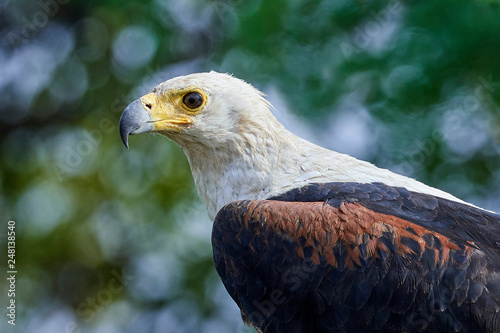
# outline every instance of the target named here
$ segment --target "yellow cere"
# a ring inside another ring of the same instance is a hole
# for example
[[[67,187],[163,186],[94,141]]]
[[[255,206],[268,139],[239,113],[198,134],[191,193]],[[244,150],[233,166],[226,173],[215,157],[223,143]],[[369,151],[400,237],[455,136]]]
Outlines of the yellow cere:
[[[140,98],[141,101],[145,109],[149,111],[154,121],[153,130],[156,131],[173,131],[177,132],[190,125],[193,121],[193,116],[194,116],[202,112],[207,102],[207,94],[202,90],[195,87],[190,87],[185,89],[172,89],[163,93],[153,92],[147,94]],[[201,105],[195,109],[191,109],[184,105],[183,100],[184,96],[191,92],[197,92],[203,97],[203,101]]]

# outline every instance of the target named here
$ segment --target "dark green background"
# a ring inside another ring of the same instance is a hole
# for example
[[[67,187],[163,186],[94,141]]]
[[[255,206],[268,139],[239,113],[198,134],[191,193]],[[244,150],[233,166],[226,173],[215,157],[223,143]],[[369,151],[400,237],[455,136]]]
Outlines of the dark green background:
[[[127,152],[118,138],[118,121],[123,107],[162,81],[181,74],[212,70],[232,73],[264,91],[275,106],[277,117],[292,131],[312,141],[418,179],[488,209],[500,211],[500,5],[498,1],[451,0],[431,1],[268,1],[258,0],[194,1],[92,1],[74,0],[8,1],[0,1],[0,255],[0,331],[37,332],[251,332],[242,325],[236,305],[230,300],[213,268],[210,243],[211,223],[195,190],[186,159],[179,148],[161,136],[147,135],[130,138],[131,150]],[[6,323],[6,228],[8,219],[16,220],[17,322],[15,329]]]

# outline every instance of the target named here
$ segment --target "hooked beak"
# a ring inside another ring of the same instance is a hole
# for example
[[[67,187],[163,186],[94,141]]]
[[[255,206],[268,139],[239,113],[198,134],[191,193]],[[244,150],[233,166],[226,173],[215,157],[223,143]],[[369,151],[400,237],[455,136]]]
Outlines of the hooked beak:
[[[146,109],[139,98],[128,105],[122,114],[120,119],[119,126],[120,135],[123,142],[127,149],[129,148],[128,143],[128,136],[130,135],[139,134],[152,131],[153,130],[154,122],[150,113]]]

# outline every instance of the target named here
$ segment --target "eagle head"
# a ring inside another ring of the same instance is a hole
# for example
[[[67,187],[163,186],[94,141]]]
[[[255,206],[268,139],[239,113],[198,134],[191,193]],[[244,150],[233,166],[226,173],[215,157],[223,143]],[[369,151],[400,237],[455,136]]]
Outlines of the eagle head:
[[[242,133],[241,129],[243,125],[247,130],[256,127],[261,131],[270,126],[268,122],[277,123],[269,110],[269,105],[260,92],[249,84],[232,76],[211,71],[207,73],[198,73],[174,78],[166,81],[156,86],[147,94],[131,103],[122,114],[120,121],[120,134],[123,142],[128,149],[128,135],[152,132],[163,134],[177,143],[184,148],[192,144],[199,144],[214,148],[219,145],[227,146],[228,140],[236,140],[235,136]]]

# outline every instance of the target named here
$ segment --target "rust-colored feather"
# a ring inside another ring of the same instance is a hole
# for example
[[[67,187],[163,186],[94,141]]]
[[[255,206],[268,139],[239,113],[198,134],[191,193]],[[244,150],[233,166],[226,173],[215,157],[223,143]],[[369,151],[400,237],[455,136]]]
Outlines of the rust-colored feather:
[[[368,257],[377,257],[376,249],[386,252],[390,250],[384,244],[378,241],[383,234],[390,234],[399,255],[416,254],[416,249],[413,249],[401,242],[402,238],[413,239],[420,247],[419,252],[423,252],[426,247],[434,252],[436,264],[440,266],[447,262],[449,258],[449,251],[459,249],[458,245],[448,238],[436,232],[431,231],[423,227],[400,218],[375,212],[357,203],[343,203],[337,208],[317,202],[254,201],[248,205],[244,220],[246,224],[258,214],[260,221],[267,223],[269,227],[292,238],[299,245],[296,250],[300,257],[304,259],[304,246],[312,249],[312,260],[317,264],[320,256],[326,256],[329,263],[336,266],[336,261],[331,254],[336,243],[340,241],[348,250],[348,267],[352,268],[354,264],[360,265],[361,253],[358,247],[362,244],[366,246]],[[443,247],[443,253],[440,257],[440,250],[434,246],[430,247],[421,238],[424,234],[429,234],[438,239]],[[466,251],[470,251],[470,247],[466,247]],[[304,223],[299,221],[309,221]]]

